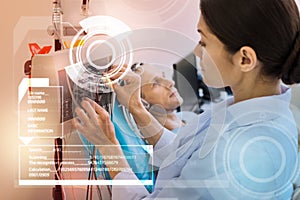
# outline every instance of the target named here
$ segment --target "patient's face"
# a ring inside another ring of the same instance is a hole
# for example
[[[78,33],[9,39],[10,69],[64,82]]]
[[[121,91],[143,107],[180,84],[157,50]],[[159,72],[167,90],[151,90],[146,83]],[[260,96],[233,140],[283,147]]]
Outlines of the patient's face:
[[[163,107],[165,109],[169,111],[172,111],[181,105],[183,101],[182,97],[179,94],[174,86],[174,81],[164,78],[161,73],[154,70],[152,66],[146,64],[142,65],[143,71],[141,75],[142,85],[142,98],[152,105],[159,105]]]

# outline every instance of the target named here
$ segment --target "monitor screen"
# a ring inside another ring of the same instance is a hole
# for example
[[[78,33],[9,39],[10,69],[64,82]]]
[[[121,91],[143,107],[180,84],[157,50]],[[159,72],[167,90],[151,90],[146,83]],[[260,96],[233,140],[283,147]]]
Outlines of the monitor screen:
[[[180,108],[180,110],[184,111],[188,111],[199,112],[199,95],[198,91],[199,87],[198,83],[198,79],[195,56],[191,54],[186,57],[180,61],[174,64],[173,65],[174,72],[174,76],[173,78],[175,82],[175,86],[178,90],[179,94],[182,96],[184,101]]]

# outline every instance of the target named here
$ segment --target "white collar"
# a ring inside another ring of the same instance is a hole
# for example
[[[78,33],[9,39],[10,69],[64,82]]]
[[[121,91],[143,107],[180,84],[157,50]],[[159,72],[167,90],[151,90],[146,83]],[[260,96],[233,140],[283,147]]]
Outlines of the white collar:
[[[239,102],[233,104],[235,98],[231,97],[224,101],[214,105],[212,105],[212,115],[215,121],[213,121],[214,124],[218,124],[222,123],[223,125],[227,124],[231,128],[238,126],[243,126],[257,122],[265,121],[274,119],[280,116],[283,116],[291,114],[289,108],[291,96],[291,90],[285,86],[281,86],[281,94],[277,95],[268,96],[255,98]],[[230,125],[227,123],[231,123]]]

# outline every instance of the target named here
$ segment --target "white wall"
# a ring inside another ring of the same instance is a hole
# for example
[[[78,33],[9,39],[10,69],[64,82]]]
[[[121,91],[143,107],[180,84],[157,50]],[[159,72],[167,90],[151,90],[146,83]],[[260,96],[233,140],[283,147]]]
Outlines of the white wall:
[[[89,9],[91,16],[96,15],[108,15],[119,19],[129,26],[132,30],[156,27],[154,28],[168,29],[179,35],[180,34],[192,41],[188,43],[177,40],[174,39],[173,43],[177,44],[177,48],[181,48],[181,55],[174,55],[162,51],[157,48],[156,54],[146,51],[144,52],[140,50],[135,56],[136,60],[145,62],[158,63],[167,67],[172,68],[172,64],[175,63],[183,58],[193,50],[197,42],[198,35],[197,34],[196,27],[199,15],[199,2],[194,0],[147,0],[143,1],[123,0],[112,0],[108,1],[100,0],[92,0],[90,3],[90,9]],[[68,22],[78,27],[78,22],[84,18],[80,10],[81,2],[77,0],[63,0],[62,3],[63,13],[64,11],[63,21]],[[149,41],[151,39],[151,35],[145,35]]]

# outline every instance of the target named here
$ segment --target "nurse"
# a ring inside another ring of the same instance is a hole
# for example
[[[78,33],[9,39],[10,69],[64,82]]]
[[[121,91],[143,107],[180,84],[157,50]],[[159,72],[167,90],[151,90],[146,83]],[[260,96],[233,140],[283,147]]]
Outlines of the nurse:
[[[163,128],[144,107],[139,94],[140,76],[130,72],[124,77],[125,85],[114,85],[119,102],[127,107],[132,114],[141,131],[148,142],[154,146],[154,164],[160,167],[154,190],[151,194],[142,186],[113,186],[112,199],[153,199],[158,198],[193,199],[290,199],[293,191],[292,183],[298,171],[297,150],[297,130],[292,114],[289,109],[290,89],[280,83],[295,84],[300,82],[300,26],[299,11],[294,0],[257,0],[253,1],[241,0],[201,0],[200,6],[201,14],[197,29],[201,38],[195,50],[195,54],[200,57],[203,77],[206,84],[213,87],[219,87],[230,86],[234,96],[214,106],[187,125],[183,127],[177,135]],[[119,145],[115,135],[114,128],[107,112],[91,100],[86,100],[81,103],[85,111],[78,108],[77,113],[81,120],[74,122],[76,128],[95,144],[110,144]],[[136,179],[135,175],[129,170],[123,171],[110,171],[111,177],[115,180],[129,180]],[[122,155],[121,147],[113,150],[99,147],[99,151],[104,155],[118,154]],[[125,159],[119,162],[119,168],[127,168],[128,164]]]

